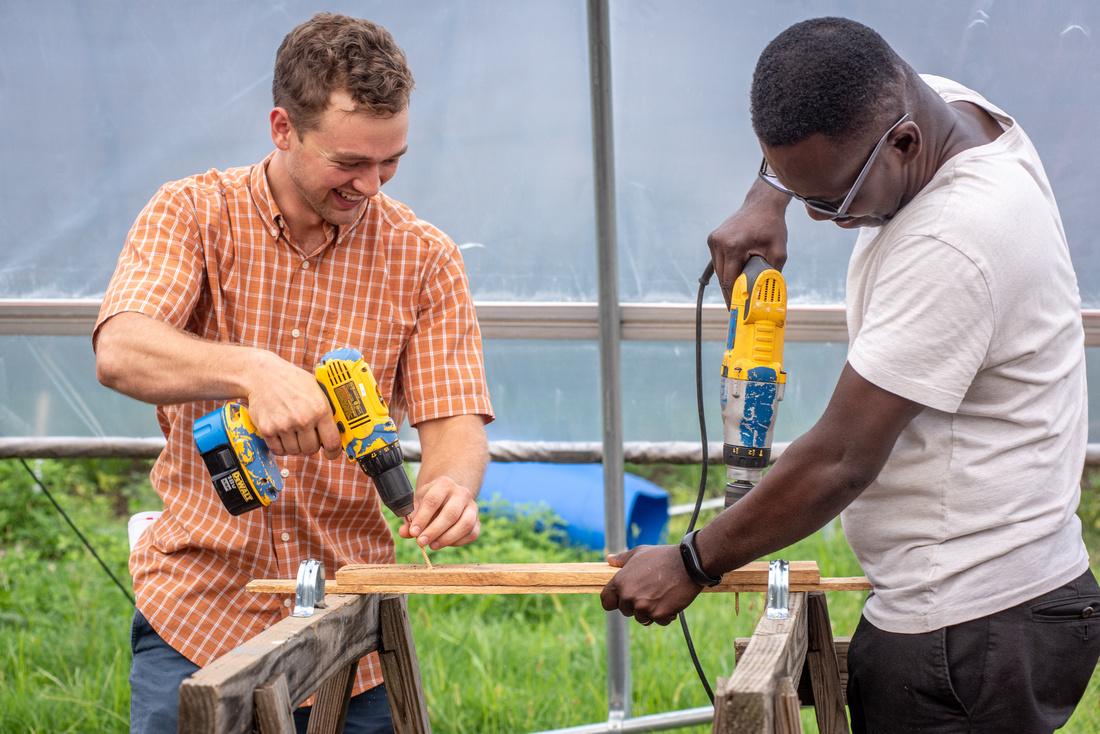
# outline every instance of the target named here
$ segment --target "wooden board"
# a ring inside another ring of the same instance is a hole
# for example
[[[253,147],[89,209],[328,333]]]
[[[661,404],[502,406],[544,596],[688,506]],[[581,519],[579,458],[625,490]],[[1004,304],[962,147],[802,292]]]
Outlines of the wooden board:
[[[840,679],[842,697],[846,702],[847,670],[847,653],[851,638],[842,636],[834,638],[834,648],[838,666],[838,674]],[[809,670],[804,668],[803,674],[798,682],[797,690],[802,706],[813,706],[815,703]],[[735,663],[740,660],[751,639],[747,637],[737,637],[735,641]]]
[[[334,585],[326,585],[326,592],[338,590],[342,594],[394,593],[399,594],[578,594],[599,593],[619,569],[606,563],[597,563],[436,565],[431,568],[422,565],[358,564],[347,565],[337,571]],[[754,562],[724,575],[721,583],[704,591],[717,592],[767,591],[768,562]],[[790,565],[789,579],[791,592],[818,589],[822,581],[815,561],[793,561]],[[294,582],[289,580],[261,580],[251,581],[246,588],[250,591],[272,593],[294,593]]]
[[[781,679],[799,680],[807,650],[807,626],[805,618],[806,594],[796,593],[789,597],[789,619],[775,620],[762,617],[757,626],[746,650],[739,660],[730,679],[720,680],[716,691],[714,733],[719,734],[775,734],[777,721],[776,702]],[[780,703],[789,704],[788,697],[784,695]]]

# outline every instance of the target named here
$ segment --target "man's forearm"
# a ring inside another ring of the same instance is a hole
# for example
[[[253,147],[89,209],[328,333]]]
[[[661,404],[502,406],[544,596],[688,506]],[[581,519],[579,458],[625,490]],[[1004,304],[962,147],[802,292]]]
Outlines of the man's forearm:
[[[841,512],[879,475],[901,432],[924,407],[873,385],[846,363],[825,413],[808,433],[793,443],[767,474],[758,486],[699,533],[696,541],[703,567],[713,575],[729,571],[808,536]]]
[[[450,477],[454,482],[471,490],[476,494],[480,488],[488,461],[488,445],[481,416],[466,415],[423,422],[418,428],[421,442],[422,460],[417,479],[418,488],[442,476]]]
[[[127,312],[114,316],[101,326],[96,342],[97,377],[102,384],[126,395],[152,404],[173,404],[196,400],[237,398],[248,395],[248,374],[255,371],[268,353],[254,348],[220,343],[204,340],[142,314]]]
[[[829,447],[816,445],[810,434],[792,443],[755,489],[709,524],[698,536],[696,541],[703,567],[712,575],[719,575],[787,546],[813,533],[839,514],[871,481],[845,466],[843,450],[829,456]]]

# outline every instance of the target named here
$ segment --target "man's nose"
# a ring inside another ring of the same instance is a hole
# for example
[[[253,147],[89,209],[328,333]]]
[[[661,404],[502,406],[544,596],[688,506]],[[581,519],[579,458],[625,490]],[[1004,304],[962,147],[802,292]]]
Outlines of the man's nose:
[[[826,214],[806,205],[806,211],[810,218],[816,221],[828,221],[832,219],[831,215]]]
[[[353,188],[358,192],[368,197],[374,196],[380,189],[381,183],[378,166],[369,166],[361,170],[352,182]]]

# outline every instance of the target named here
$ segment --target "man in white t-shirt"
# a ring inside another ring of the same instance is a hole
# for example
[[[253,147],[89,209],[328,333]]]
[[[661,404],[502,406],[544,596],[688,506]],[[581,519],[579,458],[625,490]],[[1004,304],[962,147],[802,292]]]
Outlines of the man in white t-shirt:
[[[817,424],[787,450],[757,488],[694,536],[694,554],[669,546],[643,547],[609,560],[623,568],[603,591],[603,604],[647,623],[668,624],[712,578],[812,533],[840,513],[847,537],[873,587],[849,650],[849,703],[855,731],[1046,732],[1064,724],[1080,700],[1100,654],[1100,590],[1091,572],[1076,513],[1087,437],[1087,396],[1079,293],[1058,209],[1036,150],[1017,122],[976,93],[948,79],[917,75],[873,30],[847,19],[821,18],[793,25],[771,42],[758,60],[751,91],[752,122],[766,159],[744,205],[708,241],[725,292],[751,254],[781,265],[786,259],[785,209],[796,198],[814,219],[861,230],[849,264],[847,287],[849,354],[831,401]]]

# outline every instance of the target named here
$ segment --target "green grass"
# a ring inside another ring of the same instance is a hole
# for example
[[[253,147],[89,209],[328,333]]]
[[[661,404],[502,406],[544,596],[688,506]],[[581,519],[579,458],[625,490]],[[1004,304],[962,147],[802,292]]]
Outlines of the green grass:
[[[14,461],[0,461],[0,732],[122,732],[127,730],[130,606]],[[596,597],[552,596],[410,597],[409,606],[428,705],[435,732],[521,732],[601,721],[606,718],[605,616]],[[157,506],[146,479],[147,463],[124,461],[39,463],[54,494],[120,577],[127,582],[125,519],[131,511]],[[630,625],[634,715],[706,705],[707,701],[689,660],[678,625],[645,627]],[[478,561],[566,561],[598,559],[600,555],[559,546],[549,532],[535,530],[536,517],[486,518],[482,539],[471,547],[436,552],[433,558],[442,563]],[[732,639],[750,635],[762,611],[762,594],[742,594],[739,617],[729,595],[703,594],[688,611],[696,646],[710,679],[729,675],[733,664]],[[832,525],[780,554],[790,559],[816,559],[826,576],[858,575],[860,570],[838,527]],[[1088,477],[1081,510],[1094,570],[1100,575],[1100,472]],[[628,467],[671,489],[674,504],[694,499],[696,467]],[[858,619],[863,593],[830,593],[829,606],[835,635],[850,635]],[[1100,732],[1100,677],[1098,673],[1065,732]],[[399,561],[414,562],[420,557],[411,543],[400,542]],[[816,731],[811,711],[802,711],[805,731]],[[677,518],[671,530],[673,537],[682,533],[687,518]],[[717,468],[709,484],[716,494],[723,482]]]

